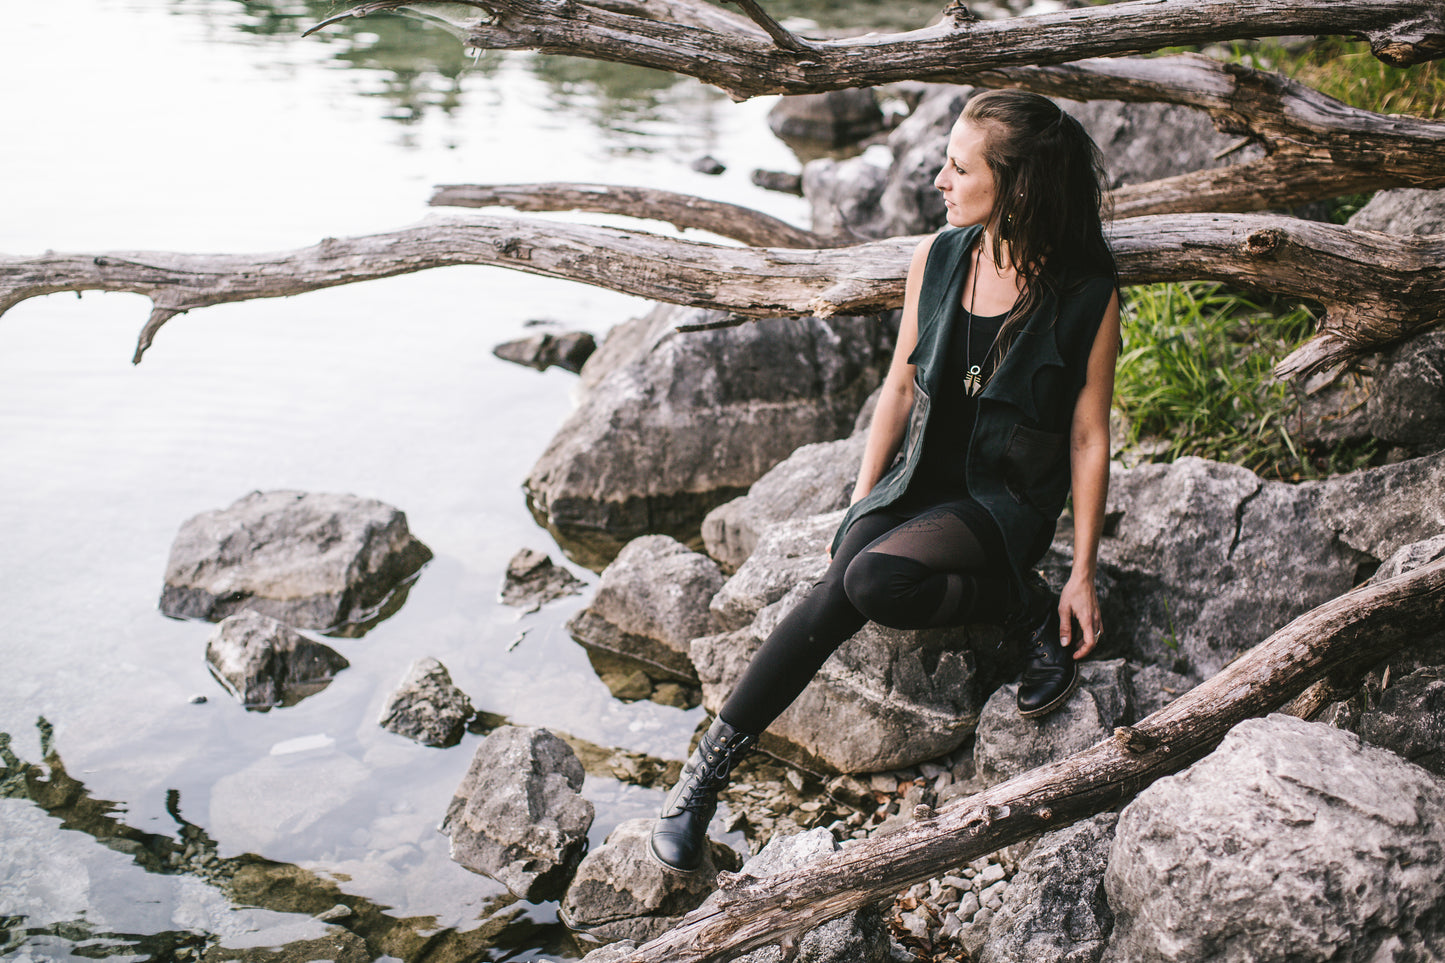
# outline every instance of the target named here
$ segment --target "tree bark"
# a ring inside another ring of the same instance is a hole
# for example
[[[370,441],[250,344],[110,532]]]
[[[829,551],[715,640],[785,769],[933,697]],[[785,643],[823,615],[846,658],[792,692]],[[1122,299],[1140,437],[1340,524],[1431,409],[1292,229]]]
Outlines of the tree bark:
[[[1241,165],[1193,172],[1115,190],[1112,194],[1114,216],[1122,218],[1156,213],[1237,212],[1282,208],[1314,200],[1393,187],[1435,188],[1445,186],[1445,123],[1357,109],[1281,75],[1220,62],[1199,54],[1167,57],[1100,59],[1059,66],[986,69],[973,74],[971,81],[987,87],[1019,87],[1050,96],[1084,100],[1104,99],[1172,103],[1206,110],[1219,130],[1262,145],[1268,156]]]
[[[479,215],[438,218],[394,232],[331,240],[297,251],[256,255],[209,255],[160,252],[54,253],[32,258],[0,257],[0,314],[27,298],[59,292],[96,290],[141,293],[155,305],[140,337],[134,360],[139,361],[161,325],[177,314],[214,304],[281,296],[443,266],[485,264],[581,282],[658,301],[731,312],[738,324],[749,318],[872,313],[901,306],[910,253],[920,238],[896,238],[834,249],[739,248],[612,228]],[[1113,222],[1112,239],[1123,284],[1192,280],[1218,280],[1323,303],[1327,310],[1316,336],[1282,362],[1278,373],[1291,376],[1341,364],[1440,324],[1445,318],[1445,236],[1398,237],[1278,216],[1254,215],[1180,215],[1142,217]]]
[[[757,247],[804,248],[833,247],[837,243],[753,209],[660,189],[593,184],[565,183],[541,183],[509,185],[439,185],[433,193],[429,205],[474,208],[505,206],[522,212],[577,211],[618,215],[669,222],[679,229],[701,229]]]
[[[1178,771],[1210,752],[1236,723],[1278,709],[1317,678],[1383,658],[1423,632],[1437,630],[1445,613],[1445,558],[1377,585],[1364,586],[1306,613],[1239,658],[1225,670],[1137,724],[1065,760],[1033,770],[936,811],[919,806],[913,823],[894,833],[857,842],[794,871],[761,878],[721,873],[720,892],[668,933],[639,948],[626,959],[632,963],[707,963],[725,960],[759,946],[796,939],[819,924],[892,895],[1006,845],[1062,827],[1125,802],[1158,778]]]
[[[669,0],[665,5],[617,0],[467,0],[487,15],[454,26],[467,46],[482,49],[525,49],[633,64],[693,76],[740,99],[762,94],[797,94],[910,80],[956,82],[982,69],[1056,63],[1153,51],[1164,47],[1288,35],[1341,34],[1368,38],[1376,57],[1401,67],[1445,56],[1445,6],[1437,0],[1276,0],[1266,6],[1227,0],[1141,0],[993,21],[977,20],[958,2],[948,8],[940,22],[914,31],[831,40],[805,39],[773,30],[687,0]],[[354,6],[348,13],[319,24],[404,6],[427,10],[444,0],[379,0]]]

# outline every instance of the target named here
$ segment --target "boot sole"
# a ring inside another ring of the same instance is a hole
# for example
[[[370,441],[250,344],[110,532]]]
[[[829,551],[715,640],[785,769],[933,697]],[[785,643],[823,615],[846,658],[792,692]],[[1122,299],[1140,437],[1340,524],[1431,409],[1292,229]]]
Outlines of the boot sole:
[[[1061,706],[1072,694],[1077,687],[1080,676],[1076,663],[1070,683],[1062,693],[1049,703],[1041,707],[1029,711],[1019,710],[1022,718],[1034,719],[1049,714]]]
[[[648,840],[647,853],[651,860],[653,862],[665,870],[674,874],[686,876],[691,876],[696,874],[702,867],[701,865],[692,869],[685,869],[677,867],[663,860],[656,852],[653,847],[651,839]]]

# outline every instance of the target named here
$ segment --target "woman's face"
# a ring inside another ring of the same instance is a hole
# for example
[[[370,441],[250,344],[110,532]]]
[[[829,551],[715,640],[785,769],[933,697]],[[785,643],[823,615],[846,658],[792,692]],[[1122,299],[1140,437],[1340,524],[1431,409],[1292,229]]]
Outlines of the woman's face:
[[[994,178],[983,157],[985,134],[982,128],[960,119],[953,127],[948,144],[946,161],[933,183],[942,193],[946,207],[948,224],[955,227],[979,224],[987,227],[993,212],[996,192]]]

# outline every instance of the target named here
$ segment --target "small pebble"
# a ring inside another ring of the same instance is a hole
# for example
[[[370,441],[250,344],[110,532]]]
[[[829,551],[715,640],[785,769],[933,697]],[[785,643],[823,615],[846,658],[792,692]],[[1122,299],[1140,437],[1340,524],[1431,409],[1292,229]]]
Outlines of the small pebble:
[[[693,161],[691,166],[694,170],[704,174],[717,175],[723,173],[727,167],[718,160],[710,155],[705,155]]]
[[[1006,874],[1002,866],[996,863],[991,863],[982,871],[981,878],[985,886],[990,885],[1004,879]]]
[[[968,883],[963,879],[955,875],[944,875],[941,880],[943,886],[950,887],[960,891],[966,890],[970,888]]]
[[[981,904],[977,894],[970,892],[966,892],[961,897],[959,905],[955,912],[956,916],[965,922],[972,920],[981,908]]]
[[[890,794],[896,792],[898,788],[898,780],[893,776],[886,774],[873,774],[870,779],[871,788],[875,791]]]
[[[991,920],[993,916],[993,910],[986,907],[978,912],[973,918],[973,924],[976,928],[981,927],[985,927]]]
[[[1008,885],[1005,881],[1001,880],[988,887],[979,894],[980,901],[986,909],[996,909],[1002,905],[1003,897]]]
[[[190,697],[188,703],[196,705],[208,703],[208,696],[198,694]]]

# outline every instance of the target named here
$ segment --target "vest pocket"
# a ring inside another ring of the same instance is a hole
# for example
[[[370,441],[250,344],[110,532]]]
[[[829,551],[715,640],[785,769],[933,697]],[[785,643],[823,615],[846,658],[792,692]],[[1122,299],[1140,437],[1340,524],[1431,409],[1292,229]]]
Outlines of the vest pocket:
[[[1067,448],[1067,436],[1062,433],[1047,432],[1016,424],[1011,430],[1003,456],[1003,478],[1006,489],[1016,502],[1029,505],[1045,513],[1053,513],[1056,505],[1060,507],[1067,494],[1068,472],[1060,470]]]

